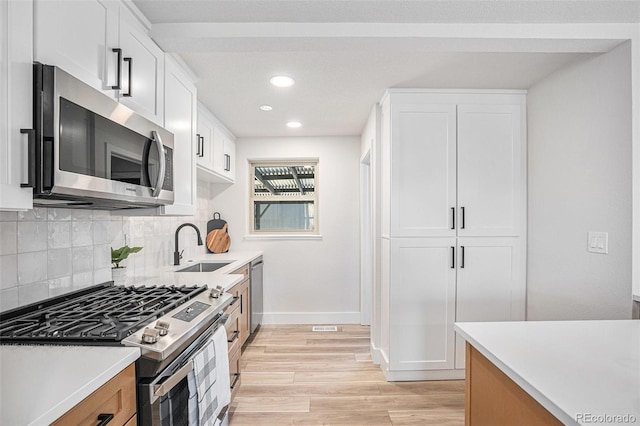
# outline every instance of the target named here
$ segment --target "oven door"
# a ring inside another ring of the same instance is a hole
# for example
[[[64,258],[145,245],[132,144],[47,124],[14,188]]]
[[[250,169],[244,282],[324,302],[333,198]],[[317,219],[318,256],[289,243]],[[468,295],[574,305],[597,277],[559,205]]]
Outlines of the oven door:
[[[193,357],[206,345],[220,325],[226,323],[227,315],[221,315],[221,317],[205,331],[166,368],[154,378],[140,379],[138,383],[138,417],[140,425],[162,426],[172,424],[189,425],[198,423],[190,421],[189,404],[189,389],[187,377],[193,368]],[[221,411],[219,418],[223,425],[228,424],[228,406]]]

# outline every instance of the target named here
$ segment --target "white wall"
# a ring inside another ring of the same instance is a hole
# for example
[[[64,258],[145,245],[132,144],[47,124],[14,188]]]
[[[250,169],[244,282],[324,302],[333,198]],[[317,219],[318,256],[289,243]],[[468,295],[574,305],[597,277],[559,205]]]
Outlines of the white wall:
[[[228,224],[231,241],[231,250],[262,250],[264,254],[264,323],[359,323],[359,165],[360,137],[315,137],[311,138],[257,138],[236,140],[236,183],[227,188],[221,186],[219,193],[212,201],[214,211],[219,211]],[[246,240],[249,212],[249,180],[248,159],[284,159],[319,158],[319,223],[322,240],[276,240],[270,239]]]
[[[528,162],[529,166],[528,213],[528,320],[563,319],[604,319],[631,318],[631,268],[632,181],[631,50],[628,42],[610,52],[558,72],[541,81],[530,89],[528,97]],[[609,232],[609,255],[587,253],[587,231]]]

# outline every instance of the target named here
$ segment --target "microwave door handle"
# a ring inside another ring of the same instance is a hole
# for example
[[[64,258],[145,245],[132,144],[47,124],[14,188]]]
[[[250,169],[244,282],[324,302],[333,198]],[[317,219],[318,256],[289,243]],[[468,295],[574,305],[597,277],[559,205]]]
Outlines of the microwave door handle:
[[[152,137],[154,141],[158,151],[159,161],[158,173],[156,181],[156,185],[152,192],[152,197],[157,197],[162,189],[164,182],[166,165],[163,144],[160,135],[156,131],[152,131]]]

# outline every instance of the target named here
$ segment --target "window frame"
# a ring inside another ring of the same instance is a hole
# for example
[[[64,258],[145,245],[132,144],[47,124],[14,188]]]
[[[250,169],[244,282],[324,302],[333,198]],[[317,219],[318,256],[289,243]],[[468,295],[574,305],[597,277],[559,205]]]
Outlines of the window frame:
[[[284,159],[249,159],[249,192],[248,237],[276,237],[315,238],[320,236],[319,213],[319,158],[302,158],[296,159],[286,158]],[[265,231],[255,230],[255,201],[312,201],[314,206],[313,229],[309,230],[271,230]],[[298,195],[262,195],[256,196],[254,192],[255,171],[256,167],[293,167],[296,166],[314,166],[314,190],[312,194]]]

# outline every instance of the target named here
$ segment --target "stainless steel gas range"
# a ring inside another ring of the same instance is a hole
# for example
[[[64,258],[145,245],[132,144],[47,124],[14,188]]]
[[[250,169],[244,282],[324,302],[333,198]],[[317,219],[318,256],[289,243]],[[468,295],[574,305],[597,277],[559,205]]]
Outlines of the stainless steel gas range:
[[[223,312],[233,301],[233,297],[220,288],[210,289],[206,286],[166,286],[132,287],[114,286],[112,282],[108,282],[5,312],[0,313],[0,344],[106,345],[121,345],[141,348],[141,357],[136,363],[138,411],[139,424],[146,425],[161,424],[162,413],[178,388],[186,386],[187,376],[192,366],[191,359],[209,340],[215,331],[227,319]]]

